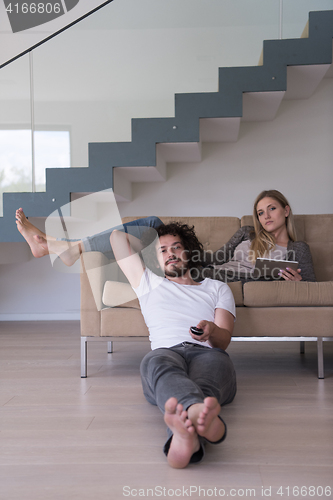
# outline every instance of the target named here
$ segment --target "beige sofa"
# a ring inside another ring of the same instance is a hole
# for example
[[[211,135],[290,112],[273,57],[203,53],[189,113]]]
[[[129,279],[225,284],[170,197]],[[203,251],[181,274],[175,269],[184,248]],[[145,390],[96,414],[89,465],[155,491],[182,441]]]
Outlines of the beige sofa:
[[[249,282],[242,287],[241,282],[229,283],[235,299],[237,316],[233,336],[233,340],[272,340],[301,340],[301,352],[304,352],[304,341],[308,340],[317,341],[318,357],[318,378],[324,378],[323,349],[323,340],[332,340],[333,336],[333,215],[296,215],[295,219],[298,239],[308,242],[312,253],[317,282],[313,283],[301,282]],[[108,342],[108,351],[112,352],[112,341],[134,341],[147,340],[148,332],[141,313],[138,301],[124,276],[121,276],[117,264],[98,252],[84,253],[81,259],[82,270],[81,277],[81,377],[87,377],[87,345],[89,341],[103,340]],[[252,225],[252,216],[244,216],[241,220],[235,217],[160,217],[165,224],[175,219],[195,226],[196,232],[205,249],[215,251],[226,242],[242,225]],[[127,218],[122,221],[127,222],[134,218]]]

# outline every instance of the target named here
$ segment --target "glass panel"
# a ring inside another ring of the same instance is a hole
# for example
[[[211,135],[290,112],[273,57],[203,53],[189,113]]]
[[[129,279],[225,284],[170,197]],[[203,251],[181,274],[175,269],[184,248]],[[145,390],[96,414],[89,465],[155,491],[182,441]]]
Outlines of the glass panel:
[[[70,158],[70,131],[48,130],[37,130],[35,133],[35,177],[36,191],[45,191],[45,184],[46,180],[45,175],[45,168],[50,167],[57,168],[70,167],[71,163]]]
[[[331,10],[333,9],[333,0],[283,0],[283,15],[282,38],[297,38],[301,37],[303,30],[307,24],[310,11]]]
[[[3,216],[3,192],[19,192],[32,190],[32,167],[30,93],[29,60],[29,56],[24,56],[1,69],[0,74],[0,107],[1,111],[0,116],[0,216]]]
[[[174,94],[185,92],[215,92],[218,88],[218,66],[258,65],[263,39],[277,38],[279,34],[279,0],[223,1],[203,0],[123,0],[119,2],[113,2],[34,51],[35,101],[35,116],[36,128],[51,126],[69,126],[71,131],[72,167],[88,166],[88,142],[131,141],[131,117],[161,117],[174,116]]]

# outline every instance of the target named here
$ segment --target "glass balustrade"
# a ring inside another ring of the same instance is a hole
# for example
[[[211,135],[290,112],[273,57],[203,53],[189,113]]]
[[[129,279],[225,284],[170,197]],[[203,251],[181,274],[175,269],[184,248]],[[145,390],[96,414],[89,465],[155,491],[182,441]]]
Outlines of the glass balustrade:
[[[0,70],[0,183],[0,215],[2,215],[3,209],[3,192],[23,192],[32,190],[32,148],[31,125],[29,56],[25,55]]]

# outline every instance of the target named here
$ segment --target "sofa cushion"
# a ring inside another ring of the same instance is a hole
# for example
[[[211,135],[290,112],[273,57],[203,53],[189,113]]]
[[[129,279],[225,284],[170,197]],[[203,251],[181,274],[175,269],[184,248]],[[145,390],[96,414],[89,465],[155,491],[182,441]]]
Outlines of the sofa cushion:
[[[135,293],[130,285],[127,283],[112,281],[106,281],[104,287],[102,299],[105,306],[112,307],[124,307],[131,308],[140,309],[140,305]],[[229,283],[229,286],[234,296],[236,306],[243,306],[243,298],[242,287],[241,282],[235,282],[233,283]]]
[[[236,306],[243,306],[244,304],[243,297],[243,293],[242,284],[239,280],[239,282],[232,282],[228,283],[228,285],[230,288],[233,294]]]
[[[333,320],[333,307],[263,307],[259,308],[251,307],[243,307],[237,309],[237,319],[234,325],[233,337],[315,337],[333,337],[333,332],[332,328]]]
[[[115,306],[128,307],[137,309],[141,309],[136,295],[131,286],[127,283],[120,282],[114,281],[106,281],[104,285],[102,300],[105,305],[109,307],[117,307]]]
[[[251,215],[243,215],[241,219],[241,227],[246,226],[253,226],[253,216]]]
[[[244,305],[250,307],[268,307],[299,306],[303,307],[312,306],[333,306],[333,282],[295,282],[277,281],[275,282],[250,282],[244,284]]]
[[[333,280],[333,214],[311,214],[309,215],[295,215],[295,221],[297,237],[300,240],[306,241],[310,248],[313,260],[315,274],[318,281],[329,281]]]

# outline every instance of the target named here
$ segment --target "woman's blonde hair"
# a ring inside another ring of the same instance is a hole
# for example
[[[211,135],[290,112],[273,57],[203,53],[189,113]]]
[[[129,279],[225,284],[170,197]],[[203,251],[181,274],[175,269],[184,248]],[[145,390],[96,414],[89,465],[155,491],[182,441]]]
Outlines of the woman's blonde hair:
[[[288,201],[282,193],[276,190],[265,190],[258,195],[254,203],[253,213],[254,233],[254,237],[251,243],[251,250],[252,260],[255,261],[257,257],[265,257],[271,249],[273,249],[275,245],[275,237],[264,229],[259,221],[257,210],[257,205],[262,199],[267,197],[272,198],[278,202],[283,208],[289,205],[289,214],[286,218],[286,223],[287,233],[290,240],[296,241],[296,232],[294,222],[294,217]]]

